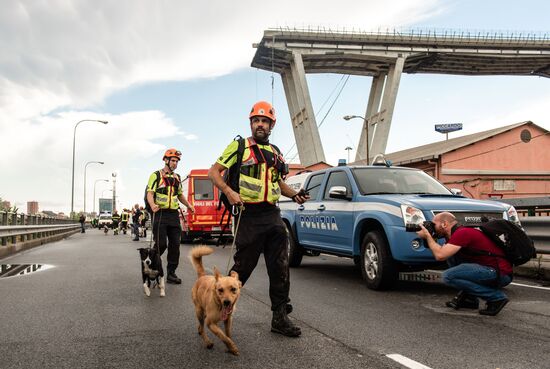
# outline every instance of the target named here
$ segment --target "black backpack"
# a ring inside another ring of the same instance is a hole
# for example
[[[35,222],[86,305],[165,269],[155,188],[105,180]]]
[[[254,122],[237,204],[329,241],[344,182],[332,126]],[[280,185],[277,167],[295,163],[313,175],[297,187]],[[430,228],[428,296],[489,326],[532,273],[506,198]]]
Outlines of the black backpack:
[[[146,185],[144,196],[145,209],[149,214],[153,213],[150,205],[147,199],[148,187],[148,185]],[[153,187],[160,182],[160,180],[161,176],[160,171],[155,171],[156,177],[156,178],[153,183]],[[178,180],[177,184],[177,188],[181,182],[181,178],[180,178],[179,174],[175,173],[176,176]],[[156,193],[153,193],[153,198],[156,199]]]
[[[536,250],[533,242],[529,236],[525,233],[523,229],[511,221],[503,219],[485,219],[485,221],[473,227],[478,228],[498,246],[504,253],[506,259],[511,262],[514,266],[518,266],[524,264],[536,256]],[[487,252],[484,254],[491,256],[501,256]]]

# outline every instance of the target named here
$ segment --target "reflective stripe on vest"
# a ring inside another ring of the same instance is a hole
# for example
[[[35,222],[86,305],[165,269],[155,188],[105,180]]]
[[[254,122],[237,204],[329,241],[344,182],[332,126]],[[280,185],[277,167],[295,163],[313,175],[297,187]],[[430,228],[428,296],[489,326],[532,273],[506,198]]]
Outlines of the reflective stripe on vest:
[[[251,146],[257,145],[252,138],[248,138],[245,143],[245,147],[239,178],[239,193],[244,203],[255,203],[268,202],[275,205],[281,194],[281,190],[278,183],[280,176],[276,168],[268,166],[263,157],[257,158]],[[260,155],[262,149],[271,152],[275,157],[277,154],[271,145],[262,145],[262,148],[258,147]]]

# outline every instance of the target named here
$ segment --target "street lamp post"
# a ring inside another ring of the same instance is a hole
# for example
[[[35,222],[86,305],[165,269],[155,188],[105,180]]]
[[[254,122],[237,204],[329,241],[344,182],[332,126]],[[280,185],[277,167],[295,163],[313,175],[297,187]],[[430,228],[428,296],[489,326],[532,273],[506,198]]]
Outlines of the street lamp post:
[[[86,213],[86,176],[87,166],[90,164],[97,163],[102,165],[105,163],[101,161],[90,161],[86,163],[84,173],[84,210],[83,210],[85,215]]]
[[[96,192],[96,186],[97,182],[101,181],[108,182],[110,181],[107,179],[99,179],[94,182],[94,192],[93,209],[94,214],[95,212],[95,208]]]
[[[366,157],[367,165],[370,165],[369,160],[369,139],[368,135],[369,131],[368,126],[368,121],[365,117],[354,115],[347,115],[342,118],[347,121],[348,121],[352,119],[359,118],[363,120],[364,122],[366,133],[365,137],[366,139]]]
[[[103,124],[107,124],[108,122],[109,121],[99,120],[87,120],[89,119],[78,121],[74,128],[73,138],[72,159],[72,177],[71,198],[71,217],[73,216],[74,210],[74,177],[75,157],[75,148],[76,130],[79,124],[83,122],[89,121],[98,122]]]
[[[350,150],[352,150],[352,147],[348,146],[344,149],[347,151],[347,162],[349,165],[350,157]]]

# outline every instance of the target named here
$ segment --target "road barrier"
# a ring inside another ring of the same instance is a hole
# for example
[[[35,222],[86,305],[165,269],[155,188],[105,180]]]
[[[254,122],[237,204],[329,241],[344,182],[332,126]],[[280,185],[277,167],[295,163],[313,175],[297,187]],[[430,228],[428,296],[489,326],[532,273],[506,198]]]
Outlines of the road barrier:
[[[520,220],[523,227],[528,236],[534,241],[535,245],[538,254],[550,254],[550,216],[533,216],[529,217],[520,217]]]
[[[35,215],[30,216],[23,214],[12,213],[4,211],[0,213],[0,257],[2,257],[27,248],[58,240],[68,236],[78,231],[81,228],[79,223],[69,219],[60,219]]]

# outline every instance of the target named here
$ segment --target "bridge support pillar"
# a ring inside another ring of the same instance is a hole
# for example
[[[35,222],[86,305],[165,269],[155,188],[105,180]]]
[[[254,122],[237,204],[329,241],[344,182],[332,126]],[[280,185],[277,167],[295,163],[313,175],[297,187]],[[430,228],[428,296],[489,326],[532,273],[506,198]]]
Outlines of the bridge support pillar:
[[[364,116],[368,119],[364,123],[356,153],[355,161],[365,160],[370,159],[367,161],[371,162],[373,157],[370,153],[372,152],[372,139],[374,132],[374,126],[370,123],[368,118],[378,113],[385,81],[387,74],[381,74],[373,78],[366,112]],[[369,149],[367,154],[367,146],[368,146]],[[367,140],[369,144],[367,145]]]
[[[294,52],[292,61],[289,69],[284,70],[281,74],[284,89],[289,109],[300,162],[303,166],[308,166],[322,161],[326,161],[312,105],[307,83],[306,76],[301,54]]]
[[[369,143],[369,159],[371,163],[374,156],[381,153],[384,154],[386,149],[394,109],[401,76],[403,69],[405,58],[400,56],[396,58],[395,62],[391,64],[387,75],[381,75],[374,78],[372,83],[366,115],[367,119],[363,128],[362,135],[357,155],[362,154],[362,159],[366,159],[366,146],[361,150],[362,145],[366,142],[363,136],[367,130],[366,126],[368,123]],[[380,97],[383,98],[380,105]]]

